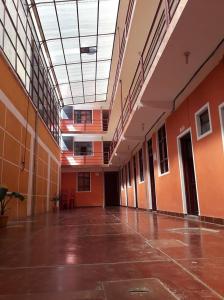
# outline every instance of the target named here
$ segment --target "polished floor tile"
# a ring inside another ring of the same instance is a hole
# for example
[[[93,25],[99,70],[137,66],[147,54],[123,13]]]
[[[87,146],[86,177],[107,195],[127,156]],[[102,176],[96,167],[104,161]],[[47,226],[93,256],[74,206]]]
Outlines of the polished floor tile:
[[[28,299],[57,299],[87,299],[96,300],[157,299],[224,299],[223,275],[224,271],[224,231],[223,227],[195,221],[176,218],[132,209],[120,208],[103,209],[99,208],[86,208],[39,216],[34,218],[16,222],[11,222],[7,228],[0,230],[0,299]]]

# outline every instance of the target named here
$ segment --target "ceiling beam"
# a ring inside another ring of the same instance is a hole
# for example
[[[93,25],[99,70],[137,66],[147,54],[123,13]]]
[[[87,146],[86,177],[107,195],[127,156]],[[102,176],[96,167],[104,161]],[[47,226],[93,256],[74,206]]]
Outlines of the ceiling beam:
[[[166,112],[172,111],[173,107],[173,102],[171,101],[152,101],[145,103],[146,102],[142,103],[141,101],[138,105],[138,109],[144,108],[151,109],[158,109],[164,112],[168,111]]]

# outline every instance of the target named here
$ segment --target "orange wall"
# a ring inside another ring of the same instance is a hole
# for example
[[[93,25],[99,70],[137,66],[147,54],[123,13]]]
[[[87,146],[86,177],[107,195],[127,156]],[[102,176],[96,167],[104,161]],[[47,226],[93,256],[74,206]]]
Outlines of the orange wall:
[[[93,110],[92,120],[92,124],[74,124],[74,120],[61,120],[61,124],[60,126],[62,133],[68,133],[68,132],[72,133],[72,132],[76,133],[80,132],[91,133],[100,133],[103,131],[102,128],[102,111],[100,110]]]
[[[101,172],[91,172],[91,191],[89,192],[78,192],[77,189],[77,173],[75,172],[62,172],[61,181],[61,190],[68,193],[68,195],[71,194],[75,194],[75,206],[77,207],[90,206],[103,206],[104,198],[104,189],[103,185],[104,185],[103,173]]]
[[[192,137],[192,143],[194,155],[196,176],[198,192],[200,215],[220,218],[224,218],[224,158],[219,111],[218,106],[224,102],[224,90],[223,86],[224,80],[224,64],[220,63],[178,108],[175,112],[170,115],[165,121],[167,134],[167,141],[169,164],[169,173],[159,176],[158,156],[154,163],[155,183],[156,187],[157,209],[159,210],[183,213],[181,186],[177,142],[177,138],[184,130],[191,129]],[[212,133],[200,140],[197,140],[195,118],[195,113],[203,106],[209,101],[211,117],[212,129]],[[149,171],[145,170],[145,183],[139,183],[139,171],[138,154],[136,157],[137,166],[138,188],[138,199],[139,207],[144,208],[148,208],[149,197],[147,176]],[[152,135],[153,145],[153,153],[157,155],[158,152],[156,139],[157,131]],[[146,155],[146,144],[143,145],[144,153],[144,166],[146,170],[145,153]]]
[[[74,156],[73,152],[63,151],[61,155],[61,164],[64,165],[75,165],[73,166],[82,165],[102,165],[103,163],[103,142],[99,141],[94,141],[93,144],[93,155],[89,156]]]
[[[7,214],[13,219],[27,216],[28,211],[28,202],[34,206],[33,210],[35,214],[46,212],[48,203],[47,200],[51,204],[50,200],[58,191],[58,168],[60,156],[60,151],[40,117],[38,117],[38,124],[37,128],[38,136],[45,148],[42,147],[38,141],[36,158],[37,167],[34,181],[36,186],[36,192],[29,191],[29,181],[32,176],[30,168],[33,163],[33,149],[31,140],[33,145],[33,132],[35,121],[35,110],[22,86],[8,64],[3,56],[0,56],[0,74],[2,74],[0,82],[0,90],[2,94],[0,98],[0,184],[6,185],[11,191],[17,191],[22,193],[26,196],[26,201],[22,203],[13,199],[10,203],[10,208]],[[26,119],[28,103],[29,103],[28,118],[28,123],[31,129],[27,134],[27,141],[25,147],[25,137],[26,131],[25,124],[22,123],[22,120]],[[49,177],[48,175],[49,157],[53,155],[57,162],[50,160]],[[25,168],[21,169],[21,163],[23,159],[25,154]],[[12,108],[10,111],[8,104]],[[49,186],[49,195],[47,190]]]
[[[166,121],[170,170],[169,174],[158,178],[158,172],[156,172],[156,189],[159,209],[180,212],[182,212],[182,202],[180,182],[180,177],[178,161],[177,142],[177,137],[180,133],[180,128],[186,129],[190,127],[192,132],[192,141],[194,154],[199,203],[200,215],[205,216],[219,217],[224,218],[224,187],[223,183],[224,173],[224,155],[221,134],[221,130],[218,106],[224,101],[224,91],[223,87],[224,77],[224,66],[221,62],[172,115]],[[212,133],[198,141],[197,139],[195,121],[195,114],[206,102],[209,102],[211,117],[212,129]]]

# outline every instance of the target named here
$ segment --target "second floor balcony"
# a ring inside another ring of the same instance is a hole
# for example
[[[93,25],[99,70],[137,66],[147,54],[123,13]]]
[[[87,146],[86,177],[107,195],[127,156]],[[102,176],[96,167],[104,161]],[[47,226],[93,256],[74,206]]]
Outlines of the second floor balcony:
[[[108,127],[108,123],[109,115],[107,110],[76,110],[71,106],[66,106],[62,111],[62,116],[60,124],[60,128],[62,133],[102,133],[107,131]]]
[[[108,165],[109,159],[109,148],[107,144],[108,142],[104,143],[101,141],[93,141],[89,142],[85,141],[74,141],[74,138],[70,136],[62,136],[62,143],[61,162],[62,166],[104,166]]]

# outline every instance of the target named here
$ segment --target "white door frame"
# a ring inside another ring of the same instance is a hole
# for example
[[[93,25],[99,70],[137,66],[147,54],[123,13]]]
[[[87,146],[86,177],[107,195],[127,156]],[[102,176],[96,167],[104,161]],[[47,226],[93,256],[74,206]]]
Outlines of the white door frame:
[[[146,143],[146,171],[147,181],[146,179],[147,185],[148,197],[148,201],[149,209],[152,210],[152,198],[151,181],[150,168],[149,164],[149,160],[148,145],[148,141],[153,138],[152,137],[148,139],[147,138],[145,145]]]
[[[186,193],[184,177],[183,166],[182,153],[181,149],[181,145],[180,141],[182,137],[186,135],[188,133],[190,133],[191,140],[191,144],[193,161],[194,170],[196,187],[196,191],[198,207],[198,215],[200,215],[200,204],[198,192],[197,176],[196,172],[195,163],[194,153],[193,144],[191,127],[187,128],[189,129],[184,130],[181,134],[177,136],[177,145],[178,153],[179,169],[180,177],[181,189],[182,199],[183,213],[186,214],[187,214],[187,208]]]

